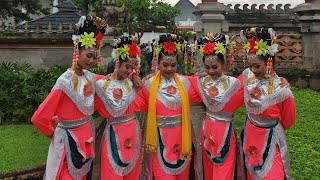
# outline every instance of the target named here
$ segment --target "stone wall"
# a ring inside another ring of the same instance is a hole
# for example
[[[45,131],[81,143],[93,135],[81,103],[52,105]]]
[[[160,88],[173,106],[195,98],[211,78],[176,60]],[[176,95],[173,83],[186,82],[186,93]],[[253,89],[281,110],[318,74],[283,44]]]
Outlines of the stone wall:
[[[73,33],[72,25],[69,22],[69,26],[62,26],[62,24],[68,24],[66,21],[66,23],[60,22],[61,26],[56,29],[52,28],[50,21],[47,27],[46,25],[46,29],[42,29],[39,24],[35,27],[28,26],[28,22],[23,26],[18,26],[16,27],[14,23],[9,27],[2,23],[0,26],[0,63],[5,62],[10,62],[29,63],[33,68],[48,67],[55,65],[70,65],[72,60],[73,48],[71,37]],[[107,64],[110,60],[110,55],[112,50],[110,45],[112,41],[113,37],[105,36],[105,45],[101,51],[103,60],[103,64]]]
[[[51,67],[49,66],[58,65],[71,65],[72,55],[73,51],[73,47],[49,48],[51,47],[41,48],[29,48],[23,47],[25,48],[9,48],[1,49],[0,47],[0,63],[3,62],[14,62],[23,63],[25,62],[31,65],[32,68]],[[111,49],[106,47],[102,49],[103,65],[106,65],[110,60],[110,59]]]
[[[276,72],[293,80],[292,83],[302,87],[310,87],[314,89],[320,90],[319,80],[320,74],[320,60],[317,52],[320,46],[320,24],[317,19],[320,13],[320,4],[307,3],[301,4],[296,7],[292,8],[290,4],[276,4],[262,5],[253,4],[250,6],[247,4],[242,5],[238,4],[234,5],[225,5],[221,3],[212,1],[208,2],[203,1],[203,3],[197,5],[194,13],[197,18],[197,22],[193,25],[197,35],[197,39],[209,32],[223,33],[230,35],[231,39],[237,42],[234,66],[242,70],[245,68],[242,60],[242,56],[244,52],[242,40],[238,35],[242,29],[253,27],[271,27],[277,32],[277,38],[276,42],[279,46],[279,51],[276,55]],[[235,76],[240,71],[233,71]]]

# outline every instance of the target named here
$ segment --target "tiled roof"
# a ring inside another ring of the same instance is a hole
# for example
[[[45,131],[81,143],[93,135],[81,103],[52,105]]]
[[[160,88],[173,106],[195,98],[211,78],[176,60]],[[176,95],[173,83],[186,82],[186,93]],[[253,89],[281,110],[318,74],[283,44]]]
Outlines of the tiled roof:
[[[174,6],[176,7],[180,9],[181,9],[181,15],[178,16],[174,19],[177,21],[187,21],[189,17],[192,21],[196,21],[196,16],[192,14],[195,9],[195,5],[188,0],[181,0]]]
[[[54,7],[57,7],[60,11],[62,9],[67,10],[65,9],[76,11],[78,11],[79,8],[77,6],[70,2],[66,2],[59,4],[56,6]]]
[[[50,21],[51,23],[52,29],[58,29],[60,23],[62,23],[62,28],[65,29],[69,29],[70,22],[73,26],[73,24],[77,23],[81,15],[78,12],[79,8],[70,2],[66,2],[55,6],[59,8],[59,11],[55,13],[42,17],[38,19],[34,20],[28,22],[28,29],[36,29],[37,24],[39,24],[39,29],[48,29],[48,25]],[[23,24],[16,27],[19,29],[23,28],[26,26]]]

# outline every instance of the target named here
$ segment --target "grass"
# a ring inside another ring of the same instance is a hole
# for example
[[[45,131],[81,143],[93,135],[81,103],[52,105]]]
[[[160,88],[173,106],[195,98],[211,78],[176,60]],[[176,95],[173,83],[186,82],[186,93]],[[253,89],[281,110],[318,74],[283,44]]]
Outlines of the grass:
[[[48,149],[50,142],[48,138],[43,135],[31,124],[19,124],[15,125],[11,124],[0,125],[0,172],[7,171],[29,166],[37,165],[46,162]],[[101,120],[95,113],[94,125],[97,125]]]
[[[290,129],[286,131],[287,142],[290,155],[291,171],[292,178],[297,180],[304,179],[320,179],[320,141],[319,134],[320,124],[319,120],[320,100],[320,93],[318,92],[307,89],[302,89],[292,88],[293,93],[295,98],[297,110],[297,116],[296,123]],[[238,135],[238,137],[244,120],[246,116],[245,108],[241,108],[240,110],[236,112],[235,117]]]
[[[292,176],[296,179],[320,179],[320,143],[319,134],[320,124],[319,120],[320,100],[320,93],[315,91],[303,89],[295,89],[293,90],[296,101],[297,111],[297,120],[295,125],[286,132],[289,149],[291,162]]]
[[[286,132],[291,162],[291,171],[293,179],[299,180],[302,179],[319,179],[320,175],[320,141],[319,134],[320,124],[319,120],[320,100],[320,92],[312,91],[313,90],[292,88],[296,100],[297,112],[297,120],[295,125]],[[46,161],[47,152],[49,144],[49,140],[38,132],[31,124],[29,125],[22,124],[20,125],[4,125],[0,126],[0,172],[42,163]],[[247,112],[242,107],[235,115],[238,136]],[[98,123],[97,119],[94,123]]]
[[[31,124],[19,124],[17,125],[1,125],[0,128],[0,172],[5,171],[16,169],[29,166],[36,165],[40,164],[46,161],[48,148],[50,143],[49,139],[44,136]]]

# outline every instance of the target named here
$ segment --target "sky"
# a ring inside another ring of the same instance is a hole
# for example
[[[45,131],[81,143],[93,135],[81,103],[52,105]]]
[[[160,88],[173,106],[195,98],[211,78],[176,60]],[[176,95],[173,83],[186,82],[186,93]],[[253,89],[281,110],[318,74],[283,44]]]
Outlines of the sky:
[[[283,4],[283,5],[288,3],[288,0],[219,0],[217,1],[226,4],[263,4],[261,3],[268,4]],[[293,7],[297,5],[306,2],[303,0],[290,0],[291,7]],[[162,0],[170,4],[174,5],[180,0]],[[190,0],[192,3],[196,5],[196,4],[201,3],[201,0]]]

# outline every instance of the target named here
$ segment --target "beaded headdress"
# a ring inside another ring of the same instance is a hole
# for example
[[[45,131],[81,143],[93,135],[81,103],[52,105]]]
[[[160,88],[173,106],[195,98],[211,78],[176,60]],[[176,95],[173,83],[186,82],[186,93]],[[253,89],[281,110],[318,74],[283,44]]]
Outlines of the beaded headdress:
[[[140,59],[141,51],[139,45],[138,47],[139,42],[138,38],[134,36],[124,36],[122,37],[114,40],[115,42],[115,44],[114,44],[117,50],[116,61],[115,67],[115,71],[117,71],[119,68],[120,64],[120,60],[124,60],[126,59],[130,61],[135,67],[135,69],[138,73],[140,69]]]
[[[271,77],[273,62],[273,56],[274,58],[276,52],[278,52],[278,44],[275,44],[274,41],[276,37],[274,30],[271,28],[254,28],[256,27],[248,29],[242,30],[241,29],[240,36],[244,42],[244,48],[246,52],[245,56],[243,61],[250,60],[256,57],[257,56],[264,56],[269,55],[269,57],[267,61],[267,71],[266,75],[267,77]]]
[[[160,35],[156,40],[153,45],[155,50],[153,55],[152,66],[152,70],[155,71],[157,70],[157,61],[160,54],[160,53],[163,55],[164,59],[173,60],[177,60],[177,54],[184,52],[184,58],[185,64],[187,60],[186,51],[187,42],[181,37],[175,34],[163,34],[165,35]]]
[[[105,20],[98,17],[92,16],[81,16],[78,22],[74,25],[75,30],[75,34],[71,36],[73,41],[74,46],[74,50],[72,64],[74,66],[76,66],[79,59],[79,48],[83,47],[86,49],[95,47],[98,48],[97,59],[97,63],[99,68],[100,67],[102,62],[101,53],[101,48],[103,45],[104,34],[106,33],[108,26],[107,22]]]

